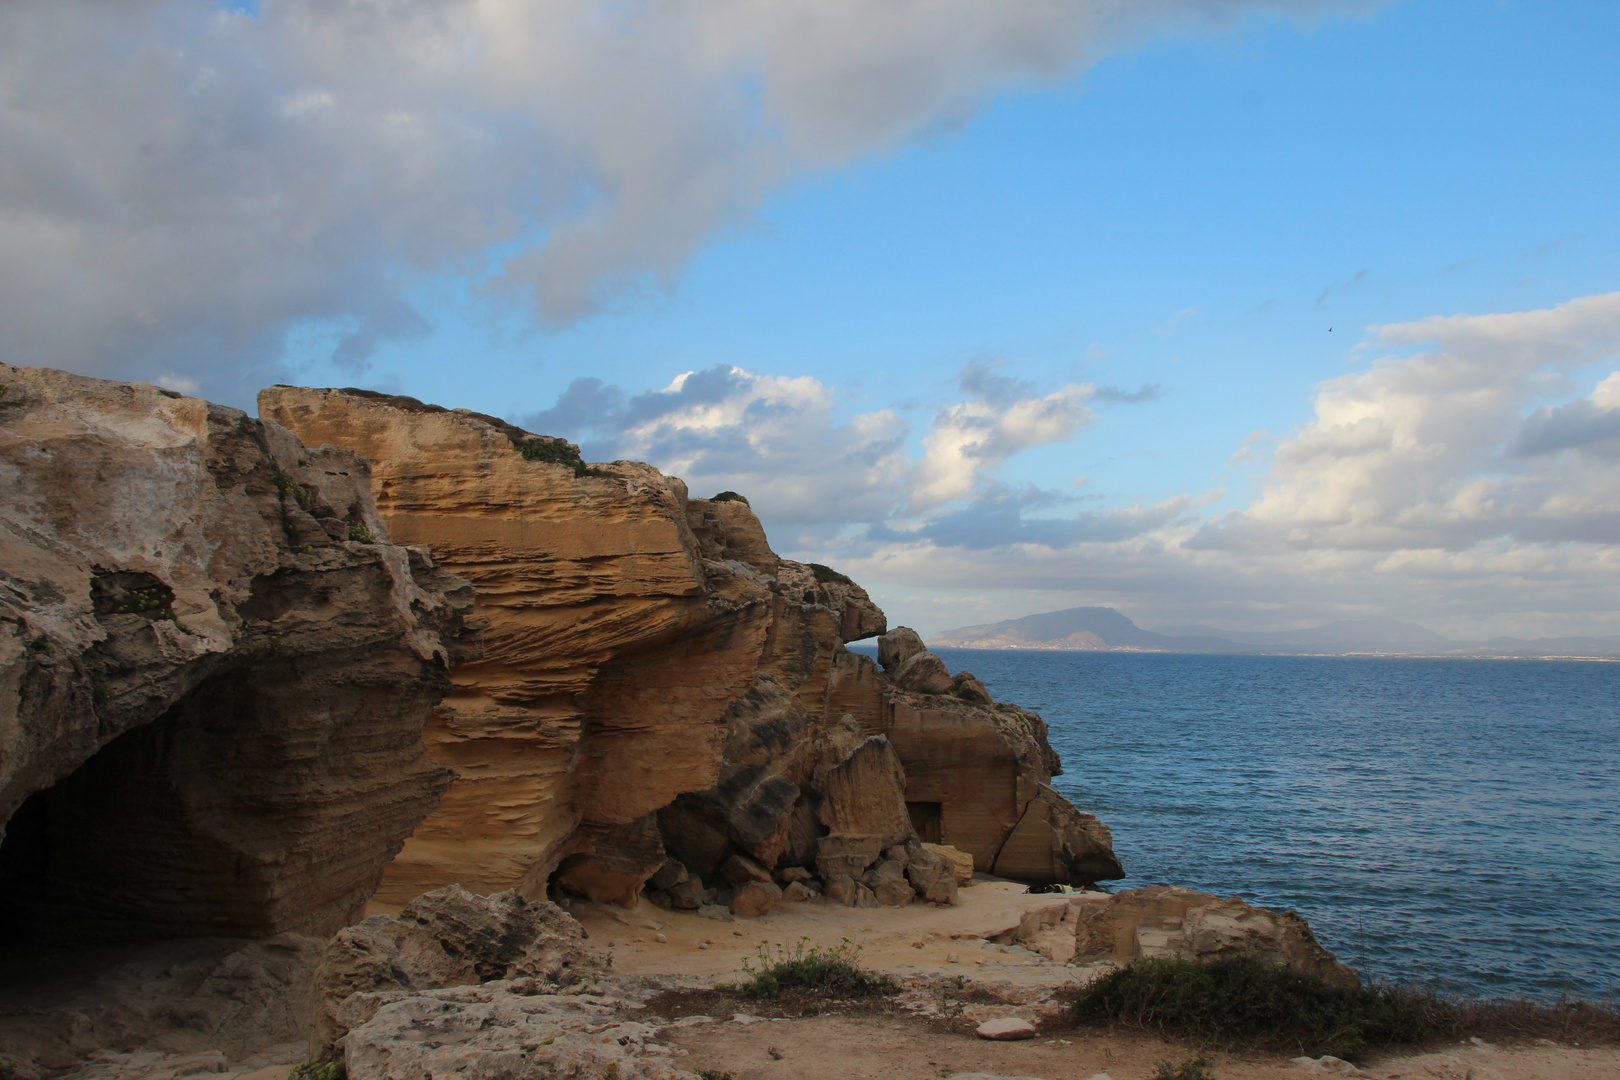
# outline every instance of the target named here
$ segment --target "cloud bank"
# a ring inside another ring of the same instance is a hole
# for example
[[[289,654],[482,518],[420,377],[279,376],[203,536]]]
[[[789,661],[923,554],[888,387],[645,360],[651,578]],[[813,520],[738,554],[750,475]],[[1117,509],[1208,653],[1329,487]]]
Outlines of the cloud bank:
[[[1007,87],[1052,82],[1151,34],[1217,28],[1252,10],[1301,15],[1371,6],[1343,0],[1040,0],[1008,5],[969,0],[829,0],[805,5],[748,0],[561,0],[263,0],[250,12],[203,0],[11,0],[0,6],[0,312],[0,361],[150,379],[236,401],[282,374],[289,340],[319,341],[338,366],[360,372],[380,342],[417,337],[430,329],[409,298],[426,275],[471,275],[486,292],[556,324],[578,319],[627,288],[671,285],[707,237],[747,222],[769,192],[803,171],[835,168],[971,114],[976,102]]]
[[[1220,490],[1145,506],[1085,507],[1074,493],[1008,486],[998,475],[1006,462],[1027,448],[1083,440],[1094,409],[1144,395],[1103,395],[1096,387],[1073,385],[1047,391],[977,364],[962,370],[951,400],[917,434],[893,411],[870,412],[839,423],[836,397],[813,378],[780,378],[725,367],[682,376],[666,389],[634,397],[583,379],[535,423],[591,433],[597,447],[647,459],[686,478],[700,495],[728,487],[748,493],[782,546],[835,562],[867,581],[946,591],[1023,590],[1046,608],[1106,602],[1151,619],[1220,622],[1239,628],[1285,627],[1340,617],[1380,614],[1423,620],[1459,636],[1620,631],[1620,293],[1584,297],[1542,311],[1435,318],[1371,328],[1370,341],[1388,354],[1316,390],[1313,419],[1263,451],[1259,432],[1238,446],[1240,459],[1261,466],[1256,493],[1243,507],[1213,512]]]

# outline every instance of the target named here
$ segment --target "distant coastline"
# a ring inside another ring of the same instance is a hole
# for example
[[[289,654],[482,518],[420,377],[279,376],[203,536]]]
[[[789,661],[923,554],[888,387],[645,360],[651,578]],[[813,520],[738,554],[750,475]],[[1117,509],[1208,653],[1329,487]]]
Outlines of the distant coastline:
[[[1387,619],[1348,620],[1292,631],[1227,631],[1205,626],[1168,627],[1161,631],[1145,630],[1112,607],[1079,607],[939,632],[929,639],[929,646],[1014,651],[1115,652],[1433,659],[1523,659],[1607,662],[1620,661],[1620,637],[1580,637],[1525,639],[1502,637],[1481,641],[1453,641],[1416,624]]]

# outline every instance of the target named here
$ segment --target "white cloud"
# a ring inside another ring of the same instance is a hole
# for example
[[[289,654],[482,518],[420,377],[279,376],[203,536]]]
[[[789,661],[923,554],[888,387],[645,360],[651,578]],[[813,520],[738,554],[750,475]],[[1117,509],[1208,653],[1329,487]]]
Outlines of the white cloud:
[[[1372,6],[1344,0],[1035,0],[1011,5],[969,0],[829,0],[801,5],[759,0],[558,0],[261,0],[256,14],[223,12],[212,0],[11,0],[0,6],[0,292],[0,360],[135,378],[176,371],[237,402],[279,375],[287,335],[314,322],[332,339],[337,362],[361,370],[379,341],[421,334],[427,327],[406,299],[425,273],[471,273],[554,322],[575,319],[630,283],[674,283],[696,247],[717,230],[745,223],[769,191],[801,171],[834,168],[971,112],[978,101],[1009,86],[1056,80],[1151,33],[1218,26],[1249,10],[1305,13]]]
[[[1201,520],[1206,497],[1054,516],[1055,502],[982,484],[968,504],[941,509],[906,527],[870,529],[863,540],[828,553],[858,577],[913,588],[959,585],[1045,596],[1051,609],[1083,603],[1111,604],[1147,620],[1207,622],[1237,628],[1290,626],[1374,613],[1415,619],[1457,636],[1620,632],[1620,304],[1619,293],[1581,298],[1546,310],[1430,319],[1373,329],[1374,341],[1403,349],[1318,388],[1314,418],[1263,452],[1265,433],[1252,433],[1239,444],[1238,460],[1264,464],[1257,495],[1244,508]],[[954,410],[944,411],[941,430],[948,436]]]

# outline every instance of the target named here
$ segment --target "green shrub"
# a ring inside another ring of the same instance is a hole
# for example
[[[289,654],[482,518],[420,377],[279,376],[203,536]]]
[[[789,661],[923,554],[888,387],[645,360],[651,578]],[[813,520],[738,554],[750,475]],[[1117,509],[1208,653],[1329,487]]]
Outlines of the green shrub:
[[[815,563],[808,564],[818,583],[823,584],[834,582],[852,586],[856,584],[851,578],[823,564]]]
[[[343,1061],[331,1061],[327,1062],[308,1062],[295,1066],[289,1074],[289,1080],[345,1080],[346,1070]]]
[[[534,440],[519,444],[520,453],[525,460],[538,461],[566,466],[572,469],[576,477],[587,474],[587,467],[577,452],[568,443],[559,441],[555,442]]]
[[[733,501],[737,501],[741,502],[745,505],[751,505],[748,499],[744,496],[734,491],[727,490],[719,493],[712,497],[711,501],[718,502]]]
[[[1317,1056],[1329,1054],[1350,1060],[1375,1047],[1419,1042],[1448,1028],[1452,1006],[1433,995],[1391,987],[1335,987],[1317,978],[1242,958],[1200,963],[1179,960],[1143,959],[1086,987],[1074,996],[1072,1016],[1077,1023],[1102,1022],[1172,1034],[1202,1042]]]
[[[1215,1080],[1214,1074],[1210,1071],[1208,1060],[1201,1056],[1183,1062],[1178,1066],[1168,1061],[1158,1063],[1152,1080]]]
[[[810,946],[808,938],[802,938],[792,947],[778,945],[773,949],[763,942],[758,948],[756,965],[745,959],[742,965],[750,978],[748,983],[717,986],[717,990],[743,997],[775,998],[784,990],[795,989],[817,991],[846,996],[870,996],[895,992],[900,988],[893,979],[866,971],[857,964],[861,948],[845,938],[838,947]]]
[[[348,539],[353,542],[370,543],[374,542],[373,536],[362,524],[350,523],[348,526]]]

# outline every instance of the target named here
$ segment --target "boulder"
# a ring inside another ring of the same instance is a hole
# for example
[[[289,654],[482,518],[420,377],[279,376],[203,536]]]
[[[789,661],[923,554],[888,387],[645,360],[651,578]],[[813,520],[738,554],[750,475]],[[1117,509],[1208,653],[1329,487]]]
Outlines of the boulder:
[[[761,916],[770,911],[783,896],[783,890],[772,882],[751,880],[738,887],[729,904],[729,909],[733,914],[751,917]]]
[[[584,945],[584,928],[553,903],[527,901],[514,892],[479,897],[457,886],[447,886],[414,899],[395,916],[377,915],[339,932],[328,945],[315,977],[315,1023],[311,1038],[311,1060],[330,1060],[337,1042],[350,1029],[366,1022],[379,1004],[375,991],[429,989],[529,977],[552,987],[565,986],[598,968]]]
[[[942,659],[935,654],[925,651],[911,656],[900,664],[891,676],[895,685],[903,689],[924,694],[944,694],[952,690],[953,682],[948,670]]]
[[[785,884],[792,883],[809,882],[814,880],[814,876],[806,867],[790,866],[778,870],[776,876],[779,881]]]
[[[926,646],[916,631],[908,627],[897,627],[882,635],[878,640],[878,663],[892,676],[896,669],[912,656],[926,651]]]
[[[973,704],[988,706],[993,705],[993,700],[984,685],[969,672],[964,671],[952,676],[950,694]]]
[[[669,898],[673,907],[679,909],[694,910],[702,906],[706,900],[706,891],[700,878],[690,877],[670,887],[665,893]]]
[[[896,860],[884,860],[862,878],[862,884],[871,889],[879,904],[886,907],[901,907],[910,904],[915,897],[915,890],[906,878],[904,866]]]
[[[666,892],[689,880],[691,875],[685,865],[675,859],[667,859],[649,881],[652,887]]]
[[[1184,888],[1150,886],[1110,895],[1089,896],[1070,902],[1077,914],[1074,962],[1081,965],[1105,960],[1124,965],[1140,958],[1161,957],[1196,960],[1242,957],[1312,975],[1338,986],[1359,986],[1359,975],[1318,943],[1304,919],[1292,911],[1257,908],[1238,898],[1225,898]]]
[[[906,876],[916,893],[929,903],[959,904],[958,885],[954,864],[944,857],[920,846],[914,854],[906,868]]]
[[[816,898],[819,894],[812,888],[802,881],[793,881],[784,887],[782,891],[782,899],[791,902],[805,902]]]
[[[922,843],[923,850],[942,858],[950,864],[956,883],[960,886],[969,884],[972,880],[974,869],[973,855],[948,845],[928,843]]]
[[[648,814],[593,841],[589,850],[563,859],[556,880],[566,890],[598,902],[613,903],[626,908],[634,908],[644,885],[668,862],[656,816]]]
[[[750,882],[770,883],[772,879],[772,873],[744,855],[733,855],[718,869],[718,876],[721,880],[734,887]]]
[[[853,906],[855,891],[858,883],[850,876],[846,874],[833,874],[825,878],[824,896],[831,902],[844,906]]]

